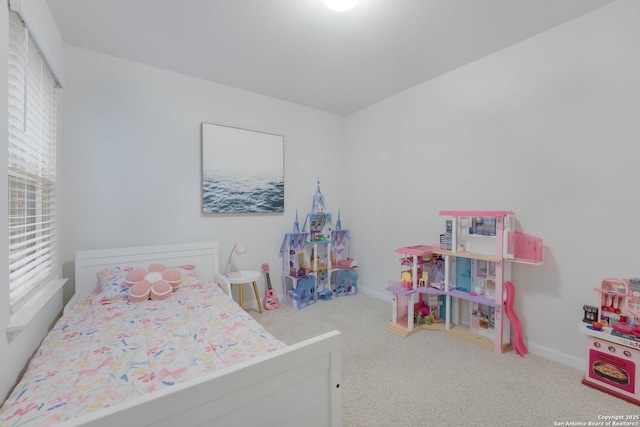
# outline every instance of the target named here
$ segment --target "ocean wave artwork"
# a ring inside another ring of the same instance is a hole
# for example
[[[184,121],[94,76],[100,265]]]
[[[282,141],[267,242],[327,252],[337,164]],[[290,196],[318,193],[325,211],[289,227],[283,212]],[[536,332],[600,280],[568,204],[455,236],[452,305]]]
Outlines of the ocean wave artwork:
[[[204,211],[210,213],[270,212],[284,212],[284,181],[283,176],[252,176],[246,177],[228,176],[210,171],[203,178],[203,203]]]
[[[204,213],[284,212],[283,136],[218,125],[202,123],[202,205]]]

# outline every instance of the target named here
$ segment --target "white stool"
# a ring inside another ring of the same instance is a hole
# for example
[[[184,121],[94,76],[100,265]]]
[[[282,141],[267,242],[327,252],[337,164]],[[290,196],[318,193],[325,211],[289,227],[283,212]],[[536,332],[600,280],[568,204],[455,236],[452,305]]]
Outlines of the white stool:
[[[231,272],[228,276],[228,280],[231,285],[237,284],[240,285],[239,292],[239,304],[242,308],[243,304],[243,285],[247,283],[252,283],[256,299],[257,304],[260,314],[262,314],[262,308],[257,287],[257,280],[261,278],[262,274],[256,271],[239,271],[235,272]]]

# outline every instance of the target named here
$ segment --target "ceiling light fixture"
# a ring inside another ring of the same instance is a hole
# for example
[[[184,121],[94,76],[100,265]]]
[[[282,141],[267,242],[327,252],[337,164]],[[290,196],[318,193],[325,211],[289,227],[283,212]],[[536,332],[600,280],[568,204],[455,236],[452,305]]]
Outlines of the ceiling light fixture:
[[[338,12],[347,11],[351,9],[356,6],[359,0],[324,0],[325,5],[330,9]]]

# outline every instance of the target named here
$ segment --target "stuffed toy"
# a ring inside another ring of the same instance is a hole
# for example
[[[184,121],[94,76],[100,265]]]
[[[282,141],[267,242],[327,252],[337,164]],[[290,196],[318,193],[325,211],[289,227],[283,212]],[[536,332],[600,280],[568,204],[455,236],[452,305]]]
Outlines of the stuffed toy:
[[[180,286],[182,277],[182,273],[176,270],[167,270],[165,265],[161,264],[150,264],[147,271],[142,269],[136,269],[132,270],[127,274],[125,279],[126,283],[129,287],[128,297],[131,302],[142,302],[149,299],[156,300],[164,300],[171,296],[172,291]]]

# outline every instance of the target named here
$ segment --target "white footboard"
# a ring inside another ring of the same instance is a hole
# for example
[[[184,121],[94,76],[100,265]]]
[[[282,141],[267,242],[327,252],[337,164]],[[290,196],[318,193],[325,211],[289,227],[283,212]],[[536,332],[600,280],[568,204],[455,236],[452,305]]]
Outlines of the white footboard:
[[[342,426],[341,393],[341,335],[336,330],[293,345],[269,354],[167,389],[69,421],[60,425],[66,427],[83,425],[112,427],[139,426],[227,426],[231,427],[244,426],[274,427],[291,426]]]

